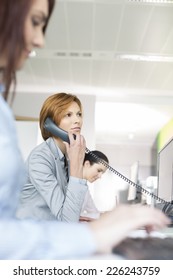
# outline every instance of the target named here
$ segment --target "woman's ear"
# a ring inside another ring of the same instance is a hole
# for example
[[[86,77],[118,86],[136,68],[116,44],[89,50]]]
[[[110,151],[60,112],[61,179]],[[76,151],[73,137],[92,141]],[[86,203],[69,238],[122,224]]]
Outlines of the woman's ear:
[[[91,165],[89,160],[86,160],[84,163],[84,167],[90,167]]]

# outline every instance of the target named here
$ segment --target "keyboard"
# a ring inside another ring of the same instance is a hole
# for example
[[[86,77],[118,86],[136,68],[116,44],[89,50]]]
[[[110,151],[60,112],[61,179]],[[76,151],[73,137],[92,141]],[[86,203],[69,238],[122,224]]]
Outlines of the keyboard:
[[[124,259],[133,260],[173,260],[173,238],[171,237],[164,237],[164,234],[159,237],[160,236],[156,236],[134,237],[129,237],[127,238],[118,245],[114,247],[112,251],[113,253],[114,254],[122,256]]]
[[[157,208],[161,210],[165,213],[170,220],[171,222],[169,226],[169,227],[173,227],[173,203],[169,204],[165,209],[165,203],[158,203],[154,206]]]

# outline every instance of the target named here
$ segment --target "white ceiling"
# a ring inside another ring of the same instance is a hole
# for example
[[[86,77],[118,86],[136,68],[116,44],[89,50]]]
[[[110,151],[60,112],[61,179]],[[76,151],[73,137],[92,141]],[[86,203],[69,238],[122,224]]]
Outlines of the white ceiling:
[[[160,128],[173,116],[173,0],[170,4],[144,3],[139,1],[115,0],[58,0],[46,36],[46,47],[42,50],[38,50],[36,57],[30,59],[23,70],[18,73],[17,97],[13,107],[16,115],[38,117],[39,109],[47,95],[62,91],[78,94],[96,95],[96,142],[101,143],[144,143],[152,145]],[[135,55],[135,60],[125,59],[121,55]],[[154,60],[159,56],[159,61],[148,61],[148,55]],[[136,57],[143,54],[143,58]]]

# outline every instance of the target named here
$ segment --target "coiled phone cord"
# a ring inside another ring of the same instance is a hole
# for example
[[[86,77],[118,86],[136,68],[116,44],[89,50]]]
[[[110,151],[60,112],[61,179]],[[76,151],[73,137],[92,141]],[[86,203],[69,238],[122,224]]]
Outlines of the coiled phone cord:
[[[149,195],[153,198],[161,203],[163,203],[163,206],[162,211],[166,213],[172,211],[173,207],[173,200],[172,202],[168,202],[152,193],[151,193],[126,177],[119,172],[113,168],[107,163],[103,160],[98,157],[94,154],[87,148],[85,150],[86,153],[91,153],[94,158],[95,158],[107,168],[116,175],[118,176],[129,184],[135,187],[141,192],[146,193],[144,194]],[[59,137],[64,141],[69,143],[70,142],[69,140],[68,133],[60,128],[55,124],[51,118],[47,117],[44,123],[44,127],[47,131],[51,132],[52,135]],[[75,134],[74,137],[75,139]]]
[[[123,180],[129,184],[135,187],[141,193],[145,193],[145,194],[150,196],[161,203],[165,204],[162,210],[163,211],[165,212],[168,208],[170,204],[172,207],[172,203],[170,202],[168,202],[154,194],[149,192],[149,191],[145,189],[139,185],[132,181],[116,170],[103,160],[93,153],[87,148],[85,149],[86,153],[89,153],[96,159],[112,172],[116,175],[120,177]]]

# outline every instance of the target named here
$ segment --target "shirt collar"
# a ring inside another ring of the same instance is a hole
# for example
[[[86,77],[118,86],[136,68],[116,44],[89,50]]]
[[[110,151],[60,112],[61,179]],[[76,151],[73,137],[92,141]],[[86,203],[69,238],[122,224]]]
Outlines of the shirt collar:
[[[51,150],[55,157],[58,157],[63,163],[64,161],[64,155],[58,146],[53,138],[54,137],[49,137],[46,141],[48,144]]]

